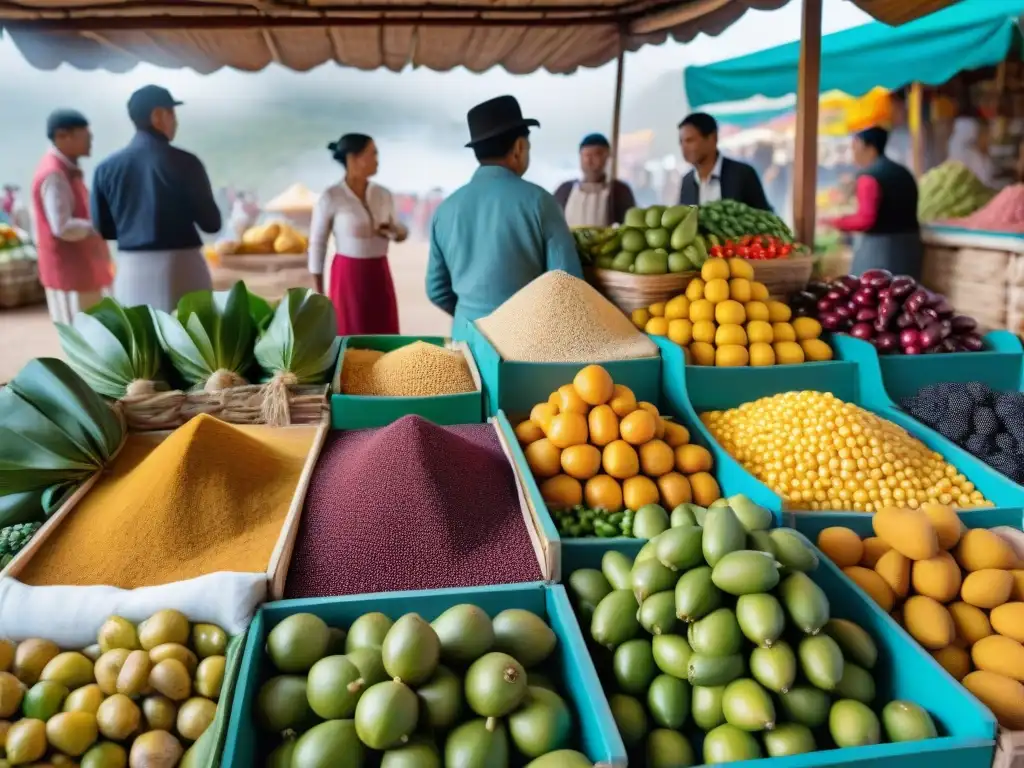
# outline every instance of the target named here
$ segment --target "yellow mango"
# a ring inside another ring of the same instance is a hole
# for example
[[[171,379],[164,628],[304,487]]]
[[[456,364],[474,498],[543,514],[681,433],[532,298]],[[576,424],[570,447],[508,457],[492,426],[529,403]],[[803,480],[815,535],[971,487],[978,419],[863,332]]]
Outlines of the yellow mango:
[[[890,549],[880,558],[873,569],[886,583],[897,597],[903,598],[907,596],[911,581],[911,561],[903,555],[894,549]]]
[[[972,671],[972,664],[969,654],[965,650],[954,645],[950,645],[945,648],[932,652],[932,655],[941,666],[952,676],[959,681],[961,680]]]
[[[963,601],[983,609],[992,609],[1008,601],[1014,582],[1013,578],[1008,571],[993,569],[984,569],[969,573],[963,582],[961,590],[961,597]]]
[[[1004,675],[1024,683],[1024,645],[1012,639],[998,635],[990,635],[974,645],[971,650],[972,660],[977,669]]]
[[[931,651],[937,651],[952,644],[956,632],[952,617],[943,605],[929,597],[914,595],[904,603],[903,610],[904,626],[908,633],[924,647]]]
[[[859,564],[865,567],[873,569],[884,554],[892,549],[891,547],[879,537],[870,537],[863,540],[863,554]]]
[[[819,534],[816,542],[819,549],[840,568],[854,566],[861,560],[863,553],[863,545],[859,536],[851,529],[840,526],[833,526],[822,530]]]
[[[1011,599],[1018,601],[1024,601],[1024,569],[1015,569],[1010,572],[1014,582],[1011,592]]]
[[[893,591],[885,580],[877,572],[858,566],[843,568],[843,573],[864,590],[884,611],[889,612],[894,608],[895,598]]]
[[[993,609],[989,617],[993,628],[998,634],[1024,644],[1024,602],[1008,602]]]
[[[962,533],[967,530],[951,506],[928,502],[921,505],[921,509],[931,521],[936,532],[940,548],[944,550],[950,550],[959,543]]]
[[[965,677],[961,682],[976,698],[989,708],[1003,727],[1012,730],[1024,730],[1024,685],[1006,676],[985,671],[975,671]]]
[[[962,582],[962,577],[960,569],[954,558],[946,551],[942,551],[934,558],[914,562],[912,572],[912,583],[916,593],[930,597],[942,603],[946,603],[956,598],[960,590]]]
[[[940,550],[935,529],[929,517],[921,510],[905,509],[890,507],[884,507],[873,516],[872,523],[875,534],[893,548],[911,560],[925,560],[935,557]]]
[[[987,529],[970,529],[963,534],[955,550],[955,557],[963,569],[971,572],[989,569],[997,569],[1008,570],[1014,568],[1016,561],[1016,556],[1009,544],[998,536]]]
[[[956,644],[965,647],[969,647],[985,637],[992,635],[992,629],[988,617],[981,609],[964,602],[954,602],[947,606],[956,628]]]

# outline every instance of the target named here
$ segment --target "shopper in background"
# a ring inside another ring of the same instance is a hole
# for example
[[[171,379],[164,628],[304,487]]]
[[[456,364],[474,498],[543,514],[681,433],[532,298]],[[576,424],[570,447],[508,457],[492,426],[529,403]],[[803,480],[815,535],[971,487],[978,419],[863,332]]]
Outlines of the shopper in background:
[[[370,181],[379,169],[378,150],[372,138],[365,134],[344,134],[339,140],[328,145],[334,159],[345,168],[344,179],[323,191],[313,210],[309,240],[308,263],[318,291],[324,291],[323,273],[329,238],[333,233],[335,253],[331,267],[328,293],[335,307],[340,335],[399,334],[399,316],[395,290],[387,256],[389,242],[406,240],[409,231],[397,218],[393,196],[389,190]]]
[[[582,278],[582,269],[575,242],[555,198],[543,188],[522,179],[530,163],[529,128],[539,126],[539,121],[524,118],[518,101],[513,96],[500,96],[471,108],[467,116],[471,146],[480,165],[470,181],[441,203],[432,220],[426,291],[431,302],[458,320],[472,321],[486,315],[535,278],[550,270],[562,270]]]
[[[627,210],[637,204],[629,185],[618,179],[608,181],[607,170],[610,157],[610,144],[606,137],[598,133],[588,134],[581,142],[579,152],[582,180],[564,182],[555,192],[554,196],[564,212],[569,227],[606,227],[623,221]]]
[[[212,288],[212,280],[201,250],[202,241],[196,227],[211,235],[221,230],[222,217],[203,164],[196,156],[171,145],[179,128],[175,108],[182,105],[163,87],[148,85],[134,92],[128,102],[128,114],[137,131],[129,144],[100,163],[93,176],[92,221],[103,238],[118,241],[114,295],[120,303],[129,306],[146,304],[170,313],[185,293]]]
[[[955,118],[948,146],[948,160],[962,162],[986,186],[995,187],[997,182],[996,178],[997,172],[995,164],[989,156],[989,128],[986,122],[971,116],[963,116]]]
[[[889,159],[886,155],[888,132],[880,127],[872,127],[855,135],[852,142],[853,159],[860,171],[856,181],[857,210],[854,214],[822,222],[845,232],[857,233],[851,273],[858,275],[870,269],[880,268],[919,279],[923,252],[917,215],[918,195],[917,182],[907,168]]]
[[[716,120],[706,113],[691,113],[679,125],[679,139],[684,160],[693,166],[693,170],[683,177],[679,202],[685,205],[699,205],[726,199],[736,200],[756,209],[771,210],[757,173],[749,164],[723,157],[718,149],[718,128]]]
[[[113,279],[111,260],[107,243],[98,235],[89,218],[89,196],[79,164],[80,159],[90,155],[92,138],[87,119],[78,111],[62,109],[52,113],[47,120],[46,132],[51,145],[37,167],[32,186],[32,204],[40,281],[44,287],[50,316],[55,322],[70,323],[75,314],[86,310],[101,301]]]

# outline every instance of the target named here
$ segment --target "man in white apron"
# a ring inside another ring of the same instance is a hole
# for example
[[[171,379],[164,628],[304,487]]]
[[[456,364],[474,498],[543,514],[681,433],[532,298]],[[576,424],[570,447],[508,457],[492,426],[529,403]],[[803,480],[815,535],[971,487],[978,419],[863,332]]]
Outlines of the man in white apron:
[[[610,156],[610,144],[605,136],[595,133],[585,137],[580,144],[580,162],[582,180],[564,182],[554,193],[554,197],[562,208],[569,228],[582,227],[605,227],[622,222],[627,210],[636,205],[633,193],[628,185],[619,180],[609,181],[606,171]]]

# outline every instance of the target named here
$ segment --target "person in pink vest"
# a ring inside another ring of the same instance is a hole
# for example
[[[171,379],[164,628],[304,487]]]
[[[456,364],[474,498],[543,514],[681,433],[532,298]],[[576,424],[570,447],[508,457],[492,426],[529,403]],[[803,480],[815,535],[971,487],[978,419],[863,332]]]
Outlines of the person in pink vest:
[[[92,138],[87,119],[78,111],[62,109],[52,113],[47,120],[47,135],[52,145],[39,164],[32,184],[32,204],[40,279],[45,289],[49,313],[55,322],[70,323],[74,315],[95,305],[108,293],[113,277],[111,260],[107,244],[91,224],[89,196],[79,165],[80,158],[90,156]]]

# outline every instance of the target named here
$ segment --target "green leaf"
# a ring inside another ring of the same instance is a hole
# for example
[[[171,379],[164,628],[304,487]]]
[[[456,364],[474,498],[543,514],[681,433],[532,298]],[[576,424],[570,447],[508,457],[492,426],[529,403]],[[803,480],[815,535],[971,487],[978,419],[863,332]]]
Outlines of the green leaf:
[[[268,326],[274,314],[274,307],[264,298],[251,292],[248,294],[249,300],[249,311],[258,333],[262,333]]]
[[[39,489],[4,495],[0,495],[0,528],[21,523],[32,522],[39,522],[44,519],[42,499],[45,490]]]
[[[319,383],[326,379],[336,360],[340,343],[333,304],[326,296],[304,288],[289,289],[279,304],[267,329],[255,346],[255,358],[269,378],[280,372],[292,372],[302,384]]]

